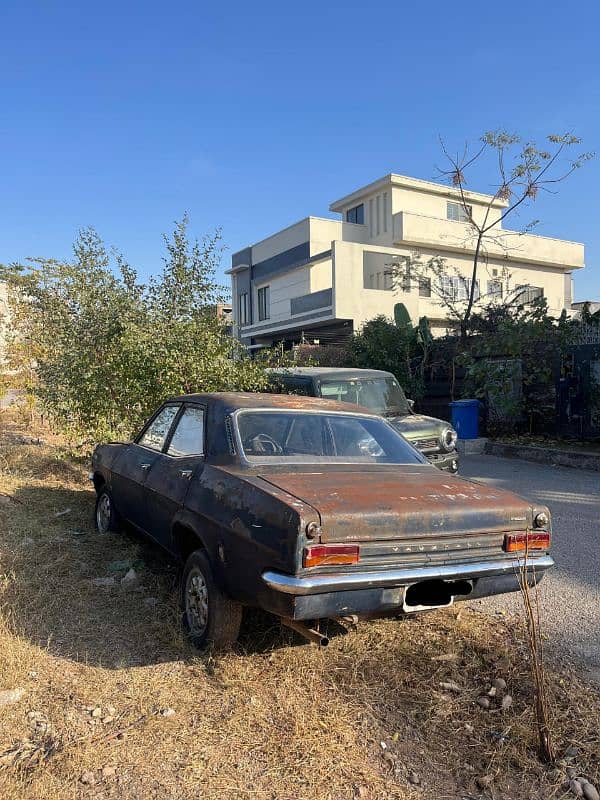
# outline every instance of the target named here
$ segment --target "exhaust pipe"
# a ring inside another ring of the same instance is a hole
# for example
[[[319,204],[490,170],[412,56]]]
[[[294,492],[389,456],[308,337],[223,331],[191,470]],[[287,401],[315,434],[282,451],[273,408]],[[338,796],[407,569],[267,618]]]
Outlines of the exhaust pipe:
[[[297,632],[310,642],[318,645],[323,648],[329,644],[329,638],[318,630],[309,627],[301,622],[286,618],[281,618],[282,624]]]

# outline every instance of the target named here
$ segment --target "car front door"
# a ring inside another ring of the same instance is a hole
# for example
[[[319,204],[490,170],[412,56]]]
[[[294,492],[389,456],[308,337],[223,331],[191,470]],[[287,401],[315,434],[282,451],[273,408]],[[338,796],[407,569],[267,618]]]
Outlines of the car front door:
[[[112,489],[113,498],[117,509],[124,518],[139,528],[146,530],[148,514],[145,505],[144,486],[152,468],[159,457],[168,437],[176,417],[182,404],[168,404],[159,410],[157,414],[149,421],[136,441],[127,446],[120,455],[113,466]]]
[[[205,418],[205,408],[195,404],[185,404],[176,421],[173,430],[160,455],[154,462],[148,474],[144,489],[146,510],[148,516],[145,528],[152,537],[167,549],[171,549],[171,529],[173,519],[183,504],[193,475],[197,475],[204,467]]]

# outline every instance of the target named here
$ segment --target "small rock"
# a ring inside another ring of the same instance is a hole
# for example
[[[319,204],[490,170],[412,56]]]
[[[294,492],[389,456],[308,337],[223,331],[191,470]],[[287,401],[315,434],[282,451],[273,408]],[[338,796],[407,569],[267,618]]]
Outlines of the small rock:
[[[159,603],[159,599],[155,597],[147,597],[144,599],[144,603],[147,607],[151,608],[155,608],[157,607]]]
[[[13,704],[17,702],[22,698],[25,693],[25,690],[21,688],[6,690],[0,691],[0,706],[4,706]]]
[[[588,782],[582,785],[584,800],[600,800],[600,795],[598,791],[592,783]]]
[[[21,546],[26,547],[32,546],[35,543],[33,538],[31,537],[25,537],[21,542]]]
[[[585,784],[589,783],[588,779],[582,776],[575,776],[574,779],[578,781],[582,786],[582,788]]]
[[[102,774],[103,778],[107,778],[112,777],[116,774],[116,768],[113,766],[107,765],[102,768]]]
[[[105,724],[109,724],[113,722],[114,720],[114,716],[108,715],[102,718],[102,723]]]
[[[583,797],[583,788],[580,783],[576,780],[572,779],[569,783],[569,791],[577,797]]]
[[[115,581],[114,577],[98,577],[90,579],[90,584],[94,587],[107,588],[115,585]]]
[[[491,785],[494,779],[492,775],[487,774],[482,776],[478,776],[476,779],[477,786],[481,789],[485,789]]]
[[[132,588],[136,586],[138,582],[138,576],[134,568],[132,566],[125,575],[120,581],[121,587],[127,589]]]
[[[87,772],[83,772],[80,778],[81,783],[88,785],[93,785],[96,783],[96,779],[94,773],[90,771],[85,771]]]
[[[76,536],[82,536],[86,534],[86,530],[73,529],[68,531],[71,535]]]
[[[169,707],[164,709],[160,712],[162,717],[171,717],[175,715],[176,713],[174,709]],[[385,743],[382,742],[382,746],[385,746]]]
[[[474,726],[468,723],[465,723],[464,728],[467,733],[472,734],[474,731]]]
[[[507,685],[505,680],[501,678],[497,678],[492,681],[492,686],[496,689],[501,691],[505,689]]]
[[[70,507],[54,514],[54,517],[57,518],[67,515],[71,513],[71,509]]]
[[[91,716],[94,718],[98,718],[101,717],[102,713],[102,709],[99,707],[95,707],[91,712]]]
[[[513,703],[513,699],[511,695],[508,694],[504,696],[502,700],[501,705],[502,710],[507,710],[511,707]]]
[[[460,686],[454,682],[440,682],[439,686],[445,690],[450,691],[455,693],[459,693],[463,691],[461,686]]]
[[[387,743],[386,745],[385,741],[380,741],[380,745],[383,750],[387,749]]]
[[[490,708],[491,704],[489,698],[484,696],[480,696],[476,701],[479,706],[483,709],[487,710]]]
[[[442,654],[431,658],[432,661],[441,662],[447,662],[458,661],[460,657],[455,653],[449,653],[447,654]]]
[[[487,693],[488,696],[492,698],[494,698],[496,695],[497,689],[493,685]]]
[[[415,772],[410,772],[408,775],[408,781],[413,785],[420,785],[421,781],[420,776]]]
[[[572,758],[578,755],[580,750],[576,747],[574,746],[570,746],[565,750],[564,755],[567,758]]]
[[[28,673],[28,674],[30,678],[35,679],[36,679],[38,675],[37,671],[33,670]]]
[[[114,706],[110,705],[109,705],[107,706],[106,707],[106,711],[108,715],[114,716],[116,713],[116,709]]]

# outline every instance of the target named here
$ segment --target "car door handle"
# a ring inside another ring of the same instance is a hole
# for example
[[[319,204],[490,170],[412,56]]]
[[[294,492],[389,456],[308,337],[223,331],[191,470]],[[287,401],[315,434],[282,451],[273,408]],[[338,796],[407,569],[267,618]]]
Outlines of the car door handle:
[[[146,471],[150,469],[151,465],[152,464],[146,463],[144,463],[140,465],[140,469],[143,471]]]
[[[180,470],[179,474],[180,474],[181,477],[189,480],[193,474],[193,470],[189,469],[187,470]]]

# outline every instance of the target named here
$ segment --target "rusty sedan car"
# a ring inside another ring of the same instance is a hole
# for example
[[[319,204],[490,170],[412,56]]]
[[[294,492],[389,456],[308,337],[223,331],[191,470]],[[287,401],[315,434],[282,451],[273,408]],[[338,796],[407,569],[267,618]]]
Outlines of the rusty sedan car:
[[[450,605],[455,601],[517,590],[520,570],[525,569],[530,583],[550,567],[550,512],[513,494],[440,472],[383,418],[352,405],[313,398],[267,394],[219,393],[190,395],[170,399],[161,406],[132,443],[101,444],[93,454],[91,476],[97,493],[96,524],[101,533],[116,530],[123,519],[144,532],[184,564],[181,595],[184,625],[196,646],[227,647],[237,639],[243,606],[259,607],[275,614],[308,638],[326,644],[315,620],[360,616],[404,615]]]

